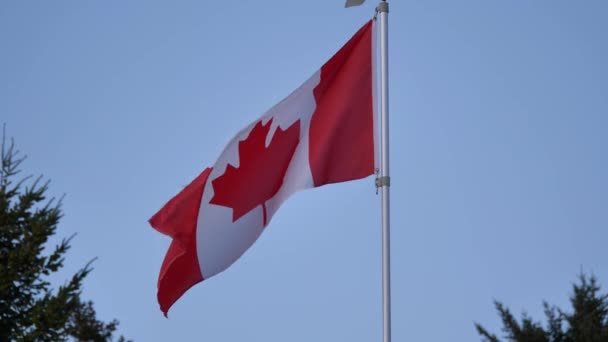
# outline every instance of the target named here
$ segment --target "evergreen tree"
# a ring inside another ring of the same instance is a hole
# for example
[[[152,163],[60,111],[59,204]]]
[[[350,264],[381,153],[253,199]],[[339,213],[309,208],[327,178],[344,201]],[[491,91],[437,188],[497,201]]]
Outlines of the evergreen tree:
[[[70,249],[70,238],[64,239],[50,250],[46,246],[49,238],[55,234],[62,215],[61,201],[47,200],[48,182],[42,183],[40,178],[33,180],[29,177],[19,177],[20,167],[25,158],[19,156],[12,140],[7,144],[3,135],[1,147],[0,190],[0,341],[41,342],[71,341],[104,342],[113,341],[113,334],[119,323],[115,320],[107,323],[97,320],[92,301],[82,301],[80,297],[84,279],[91,271],[91,262],[71,277],[65,284],[54,290],[48,280],[49,275],[59,270],[63,265],[66,252]],[[126,341],[121,335],[117,341]]]
[[[573,284],[573,292],[570,297],[572,312],[566,312],[555,306],[550,306],[547,302],[543,303],[545,315],[547,321],[545,327],[524,314],[520,323],[516,320],[508,308],[498,301],[494,303],[503,324],[503,330],[505,341],[516,342],[608,342],[608,294],[600,294],[600,287],[595,277],[580,274],[578,284]],[[498,342],[502,341],[495,335],[490,333],[480,325],[476,324],[477,330],[485,342]]]

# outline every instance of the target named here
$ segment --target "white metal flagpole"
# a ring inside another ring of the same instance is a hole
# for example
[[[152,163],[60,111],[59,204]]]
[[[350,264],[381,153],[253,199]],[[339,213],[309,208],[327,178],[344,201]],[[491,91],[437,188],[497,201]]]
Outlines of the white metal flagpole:
[[[389,120],[388,91],[389,87],[388,80],[388,16],[389,8],[387,0],[382,0],[377,7],[380,23],[380,48],[381,70],[381,117],[380,122],[381,126],[380,153],[380,168],[379,177],[376,181],[376,186],[381,188],[382,214],[382,276],[383,322],[383,342],[391,342],[391,305],[390,282],[390,200],[389,153]]]
[[[391,305],[390,282],[390,201],[389,190],[390,186],[389,165],[389,138],[388,73],[388,18],[389,6],[387,0],[382,0],[375,9],[379,17],[380,27],[380,47],[381,69],[381,114],[380,123],[381,127],[380,148],[380,167],[379,174],[376,180],[376,188],[381,190],[382,218],[382,288],[383,310],[383,342],[391,342]],[[346,0],[345,7],[360,6],[365,0]]]

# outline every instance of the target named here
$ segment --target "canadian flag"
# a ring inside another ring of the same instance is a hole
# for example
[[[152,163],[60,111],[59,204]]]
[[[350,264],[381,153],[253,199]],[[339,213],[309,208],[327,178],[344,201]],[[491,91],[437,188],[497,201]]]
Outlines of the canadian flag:
[[[213,166],[206,169],[149,220],[151,226],[173,239],[162,265],[158,282],[158,301],[165,316],[174,302],[193,285],[221,272],[237,260],[256,240],[284,201],[296,191],[328,184],[363,178],[375,172],[375,117],[374,113],[375,75],[373,40],[374,22],[370,20],[318,71],[291,94],[237,134],[227,145]]]

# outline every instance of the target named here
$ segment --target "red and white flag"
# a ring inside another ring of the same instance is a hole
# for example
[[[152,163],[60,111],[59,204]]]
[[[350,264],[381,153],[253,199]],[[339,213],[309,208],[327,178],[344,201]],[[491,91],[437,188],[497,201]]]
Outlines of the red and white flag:
[[[318,71],[291,94],[237,134],[228,144],[213,166],[206,169],[150,219],[150,224],[160,232],[169,235],[173,239],[162,265],[158,282],[158,301],[165,316],[172,304],[193,285],[221,272],[237,260],[255,241],[283,202],[296,191],[332,183],[359,179],[373,174],[375,169],[375,122],[374,107],[375,81],[373,21],[370,20]]]

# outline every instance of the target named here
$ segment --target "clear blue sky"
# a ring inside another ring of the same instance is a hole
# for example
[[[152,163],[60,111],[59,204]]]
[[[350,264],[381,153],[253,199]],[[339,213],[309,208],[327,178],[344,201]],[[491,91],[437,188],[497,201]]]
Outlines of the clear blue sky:
[[[345,11],[342,0],[280,1],[9,1],[0,2],[0,120],[29,159],[23,166],[27,174],[42,174],[50,180],[53,195],[66,194],[59,237],[78,232],[57,285],[93,257],[100,257],[85,286],[84,296],[94,301],[102,319],[119,318],[122,333],[139,341],[381,341],[380,208],[371,178],[299,193],[284,204],[258,242],[229,270],[193,288],[173,307],[168,320],[160,313],[155,298],[158,269],[170,240],[148,227],[147,219],[216,157],[234,134],[305,81],[373,14],[374,2]],[[495,298],[506,302],[518,315],[523,311],[540,318],[542,300],[566,306],[570,285],[581,270],[595,273],[608,290],[608,28],[606,0],[392,1],[390,16],[393,329],[394,341],[477,341],[474,320],[498,331],[499,323],[491,302]]]

